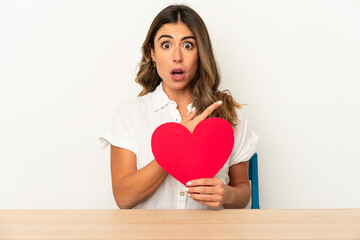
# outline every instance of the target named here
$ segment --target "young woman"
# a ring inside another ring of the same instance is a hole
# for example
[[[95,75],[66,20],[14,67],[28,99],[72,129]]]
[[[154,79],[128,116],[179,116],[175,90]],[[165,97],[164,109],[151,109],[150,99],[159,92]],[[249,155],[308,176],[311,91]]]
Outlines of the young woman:
[[[171,5],[162,10],[155,18],[152,23],[142,47],[143,54],[136,80],[143,87],[142,91],[137,98],[121,104],[116,109],[111,127],[100,139],[103,148],[111,159],[112,188],[115,200],[120,209],[132,208],[153,209],[200,209],[223,208],[245,208],[250,200],[250,189],[248,177],[248,161],[254,153],[258,136],[249,129],[239,104],[235,102],[228,91],[219,91],[220,78],[214,57],[210,40],[205,24],[197,13],[189,7],[182,5]],[[154,158],[151,148],[151,137],[154,130],[160,125],[167,122],[177,122],[183,125],[192,132],[198,123],[208,117],[221,117],[230,122],[233,127],[235,135],[234,148],[229,158],[224,166],[214,178],[192,180],[185,187],[160,167]]]

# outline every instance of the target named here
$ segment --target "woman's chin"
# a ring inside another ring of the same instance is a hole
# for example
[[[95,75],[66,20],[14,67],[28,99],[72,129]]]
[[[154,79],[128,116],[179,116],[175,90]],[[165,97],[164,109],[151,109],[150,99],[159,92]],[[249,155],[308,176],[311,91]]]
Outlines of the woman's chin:
[[[163,88],[165,92],[172,91],[183,91],[189,89],[190,92],[189,84],[190,83],[183,80],[181,81],[175,81],[171,80],[169,81],[163,81]]]
[[[182,80],[181,81],[177,80],[172,80],[168,81],[164,81],[164,83],[162,84],[166,85],[166,87],[172,90],[182,90],[188,87],[189,83],[189,82]]]

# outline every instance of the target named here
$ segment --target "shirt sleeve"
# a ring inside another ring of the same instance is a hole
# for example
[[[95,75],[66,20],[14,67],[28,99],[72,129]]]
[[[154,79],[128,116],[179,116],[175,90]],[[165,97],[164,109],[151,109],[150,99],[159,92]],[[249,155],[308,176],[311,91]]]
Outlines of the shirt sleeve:
[[[123,103],[116,108],[116,109],[113,115],[113,119],[111,125],[107,130],[99,139],[100,145],[108,159],[110,159],[110,155],[111,145],[122,148],[127,149],[133,152],[138,156],[138,143],[136,135],[136,130],[134,125],[134,121],[131,120],[131,114],[126,114],[126,107]]]
[[[229,158],[229,165],[231,166],[241,162],[248,161],[256,151],[256,147],[258,139],[258,136],[249,128],[247,119],[242,109],[236,109],[237,116],[239,120],[238,124],[234,133],[235,134],[234,145],[233,150]]]

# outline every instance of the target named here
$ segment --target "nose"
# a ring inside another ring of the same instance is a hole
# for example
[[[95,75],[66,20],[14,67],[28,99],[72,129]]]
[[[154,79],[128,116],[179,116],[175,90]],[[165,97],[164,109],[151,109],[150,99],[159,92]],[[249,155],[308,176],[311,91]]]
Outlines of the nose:
[[[179,47],[175,47],[177,48],[174,48],[173,57],[173,62],[182,62],[183,60],[181,49]]]

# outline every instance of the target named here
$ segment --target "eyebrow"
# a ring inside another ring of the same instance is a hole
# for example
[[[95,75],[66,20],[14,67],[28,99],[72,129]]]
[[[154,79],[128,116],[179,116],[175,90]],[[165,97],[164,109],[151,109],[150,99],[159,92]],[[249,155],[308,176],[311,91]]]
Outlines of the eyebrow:
[[[173,39],[174,38],[170,35],[162,35],[158,38],[158,42],[161,38],[165,37]],[[193,36],[188,36],[184,37],[180,40],[182,41],[186,39],[189,39],[190,38],[195,40],[195,37]]]

